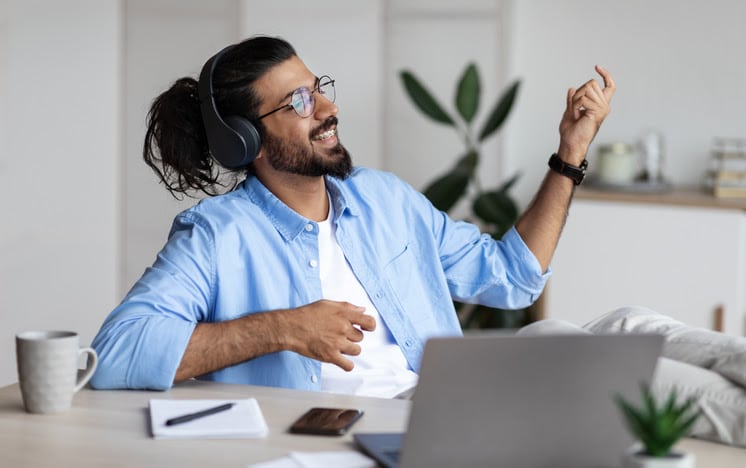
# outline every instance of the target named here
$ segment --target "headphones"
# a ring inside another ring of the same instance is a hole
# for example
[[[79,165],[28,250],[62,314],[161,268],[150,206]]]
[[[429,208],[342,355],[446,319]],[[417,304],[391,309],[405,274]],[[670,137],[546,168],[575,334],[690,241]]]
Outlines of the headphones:
[[[201,112],[210,152],[215,159],[224,167],[228,169],[236,169],[247,165],[254,160],[261,147],[261,138],[259,132],[253,124],[245,117],[233,115],[222,117],[218,112],[213,95],[213,73],[222,55],[234,46],[228,46],[217,53],[204,64],[199,77],[198,88]]]

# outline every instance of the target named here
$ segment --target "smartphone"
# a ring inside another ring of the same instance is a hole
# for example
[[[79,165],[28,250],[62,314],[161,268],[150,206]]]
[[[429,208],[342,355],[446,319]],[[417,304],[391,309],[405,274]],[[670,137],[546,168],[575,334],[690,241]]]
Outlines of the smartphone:
[[[289,430],[291,433],[302,434],[327,435],[340,435],[345,434],[350,427],[363,415],[363,411],[356,409],[329,408],[313,407],[305,413],[293,423]]]

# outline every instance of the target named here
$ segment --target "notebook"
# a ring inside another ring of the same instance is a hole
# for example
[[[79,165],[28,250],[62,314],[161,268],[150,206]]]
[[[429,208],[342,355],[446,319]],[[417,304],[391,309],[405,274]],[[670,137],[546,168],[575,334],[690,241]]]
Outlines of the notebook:
[[[462,338],[435,338],[428,341],[424,351],[419,383],[414,395],[406,434],[376,433],[357,433],[352,436],[361,450],[388,468],[493,466],[508,467],[554,467],[617,466],[624,451],[633,443],[612,397],[617,392],[630,401],[639,403],[640,383],[651,381],[664,338],[657,335],[585,335],[531,336],[479,335]]]
[[[256,398],[244,399],[225,400],[203,399],[184,400],[172,399],[151,399],[149,404],[151,429],[154,438],[159,439],[190,438],[254,438],[263,437],[268,434],[268,428]],[[218,407],[228,403],[234,403],[229,409],[174,425],[168,425],[167,421],[182,416],[196,413],[208,409]]]

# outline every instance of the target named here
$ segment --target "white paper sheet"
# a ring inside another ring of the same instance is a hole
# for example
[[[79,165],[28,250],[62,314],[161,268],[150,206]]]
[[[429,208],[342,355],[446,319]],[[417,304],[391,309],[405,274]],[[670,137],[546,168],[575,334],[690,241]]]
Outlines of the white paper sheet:
[[[256,438],[265,437],[269,432],[266,422],[256,399],[220,400],[201,399],[197,400],[150,399],[150,407],[151,429],[154,438],[159,439],[188,438]],[[233,407],[228,410],[206,416],[187,422],[169,426],[165,425],[168,419],[196,412],[221,405],[227,403],[235,403]]]
[[[358,452],[350,451],[323,451],[321,452],[291,452],[288,456],[273,460],[256,464],[249,465],[249,468],[327,468],[331,467],[340,468],[376,468],[375,461]]]

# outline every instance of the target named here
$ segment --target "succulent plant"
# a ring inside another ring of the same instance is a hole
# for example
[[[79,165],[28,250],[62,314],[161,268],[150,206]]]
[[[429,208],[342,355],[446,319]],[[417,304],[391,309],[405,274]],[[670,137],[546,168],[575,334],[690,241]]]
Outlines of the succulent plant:
[[[615,395],[615,400],[623,414],[627,427],[643,446],[646,454],[653,457],[664,457],[669,455],[674,444],[681,438],[687,435],[701,413],[694,398],[690,398],[681,403],[677,403],[678,396],[675,388],[669,393],[664,403],[659,405],[653,396],[648,384],[641,383],[642,405],[637,407],[628,402],[619,394]]]

